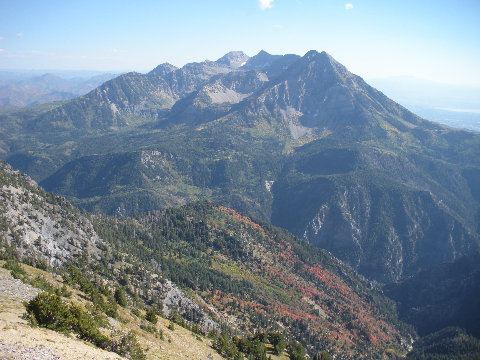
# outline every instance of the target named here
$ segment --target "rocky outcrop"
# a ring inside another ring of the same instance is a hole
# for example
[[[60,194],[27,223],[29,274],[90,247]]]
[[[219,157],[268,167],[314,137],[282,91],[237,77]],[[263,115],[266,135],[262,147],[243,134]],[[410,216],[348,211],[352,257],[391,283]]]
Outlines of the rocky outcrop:
[[[1,179],[2,177],[0,196],[2,200],[0,208],[2,225],[1,233],[6,244],[15,248],[20,258],[29,258],[35,260],[39,256],[52,266],[58,266],[74,261],[83,255],[93,260],[100,260],[102,240],[98,238],[89,220],[81,215],[80,211],[68,204],[64,198],[54,196],[46,193],[38,187],[34,181],[14,170],[9,166],[2,162],[0,166]]]
[[[104,259],[111,259],[111,250],[109,245],[99,237],[88,217],[72,206],[63,198],[44,192],[33,180],[10,167],[5,162],[0,162],[0,229],[0,248],[8,247],[14,250],[20,259],[31,264],[45,262],[52,267],[59,268],[65,265],[78,264],[80,257],[93,264]],[[152,269],[145,269],[150,280],[147,293],[141,295],[153,297],[164,304],[167,316],[171,309],[176,309],[188,320],[196,320],[204,333],[219,326],[208,317],[205,311],[172,282],[162,277],[161,270],[152,262]],[[6,295],[10,294],[11,283],[5,283],[0,278],[0,287]],[[145,279],[138,278],[138,285],[145,285]],[[21,290],[27,287],[17,280]],[[138,292],[137,288],[131,288],[132,293]],[[17,289],[16,293],[24,293]]]

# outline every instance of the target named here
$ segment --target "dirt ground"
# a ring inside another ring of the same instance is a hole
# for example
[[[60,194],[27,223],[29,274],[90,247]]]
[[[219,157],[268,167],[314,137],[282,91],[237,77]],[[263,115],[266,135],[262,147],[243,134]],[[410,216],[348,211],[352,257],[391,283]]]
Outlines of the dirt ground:
[[[34,328],[22,317],[25,312],[25,308],[22,302],[27,301],[36,296],[39,290],[24,284],[20,281],[13,278],[8,270],[0,268],[0,360],[79,360],[94,359],[104,360],[125,359],[117,354],[99,349],[88,343],[73,337],[42,328]],[[164,339],[139,329],[139,320],[124,309],[119,309],[120,316],[124,319],[124,323],[115,322],[119,329],[125,332],[133,329],[142,348],[146,350],[147,359],[177,360],[182,359],[205,360],[221,360],[220,356],[212,349],[210,340],[196,335],[177,325],[173,331],[168,329],[169,321],[165,319],[159,319],[156,330],[164,332]],[[28,272],[36,275],[40,274],[53,283],[55,277],[39,270],[28,267]]]

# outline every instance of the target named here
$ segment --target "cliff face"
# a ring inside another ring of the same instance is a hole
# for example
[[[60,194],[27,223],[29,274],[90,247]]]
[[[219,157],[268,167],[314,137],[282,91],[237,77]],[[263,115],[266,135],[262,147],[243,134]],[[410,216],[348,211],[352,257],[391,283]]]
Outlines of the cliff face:
[[[303,237],[318,246],[327,249],[349,263],[361,273],[368,277],[386,281],[396,281],[443,262],[455,260],[460,254],[468,254],[478,249],[475,235],[467,229],[441,206],[429,192],[393,189],[382,189],[373,185],[350,184],[336,189],[334,194],[336,201],[325,199],[320,208],[313,215],[303,229]]]
[[[274,224],[280,225],[320,247],[328,250],[351,265],[367,277],[385,282],[396,281],[420,271],[474,252],[479,249],[475,210],[479,205],[469,193],[473,191],[459,169],[434,160],[408,154],[395,154],[363,147],[325,146],[318,141],[293,154],[272,187],[274,193],[272,220]],[[431,169],[427,173],[423,165],[427,160]],[[453,179],[457,179],[455,184],[448,184]]]
[[[35,182],[26,176],[19,173],[3,162],[0,163],[1,188],[0,194],[2,201],[0,206],[2,227],[1,232],[4,242],[16,249],[20,257],[34,260],[39,256],[47,261],[52,266],[59,266],[76,260],[82,256],[88,256],[95,260],[99,260],[101,253],[100,247],[103,243],[96,234],[90,221],[86,218],[63,198],[46,193],[37,186]]]

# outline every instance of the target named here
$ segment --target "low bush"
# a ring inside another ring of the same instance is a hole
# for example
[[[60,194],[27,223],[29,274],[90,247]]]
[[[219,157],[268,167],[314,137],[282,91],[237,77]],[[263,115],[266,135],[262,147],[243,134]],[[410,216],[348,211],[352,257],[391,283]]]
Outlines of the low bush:
[[[17,259],[13,257],[7,259],[3,267],[11,271],[12,276],[17,279],[22,279],[25,275],[26,277],[26,272],[21,266]]]
[[[146,357],[143,351],[139,345],[136,338],[135,334],[131,331],[127,334],[118,333],[113,336],[111,350],[120,355],[133,360],[144,360]]]
[[[143,351],[138,344],[133,333],[125,334],[117,333],[113,339],[101,333],[98,327],[97,322],[91,315],[80,307],[76,305],[64,303],[58,294],[44,292],[39,294],[25,305],[31,324],[66,333],[71,332],[76,333],[78,337],[92,343],[100,348],[112,351],[133,360],[141,360],[145,358]]]
[[[152,308],[151,308],[147,310],[145,318],[148,321],[153,324],[156,324],[158,320],[157,315],[154,309]]]

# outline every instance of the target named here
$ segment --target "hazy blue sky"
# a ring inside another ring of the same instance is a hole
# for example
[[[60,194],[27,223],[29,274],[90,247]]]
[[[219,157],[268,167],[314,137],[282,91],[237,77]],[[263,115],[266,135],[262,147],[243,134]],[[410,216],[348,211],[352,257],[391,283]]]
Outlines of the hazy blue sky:
[[[214,60],[231,50],[242,50],[251,56],[262,49],[275,54],[294,53],[302,55],[311,49],[325,50],[355,73],[365,78],[407,75],[443,82],[480,85],[480,0],[348,0],[185,0],[181,1],[147,0],[124,1],[102,0],[55,1],[43,0],[0,0],[0,69],[87,69],[119,71],[131,70],[146,71],[163,62],[169,62],[179,66],[192,61]]]

